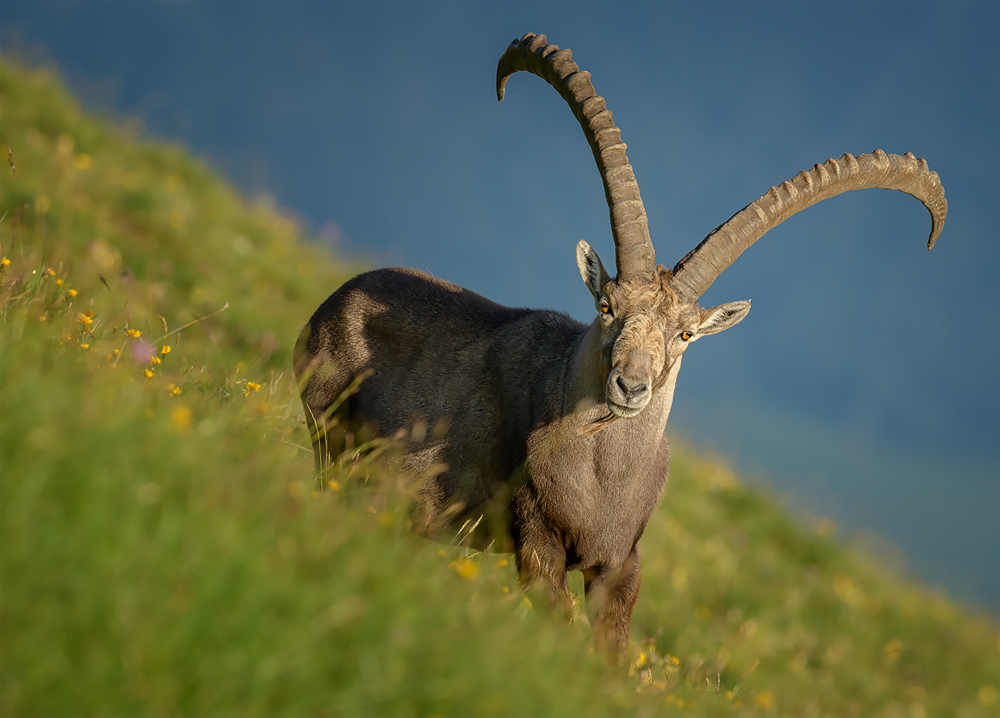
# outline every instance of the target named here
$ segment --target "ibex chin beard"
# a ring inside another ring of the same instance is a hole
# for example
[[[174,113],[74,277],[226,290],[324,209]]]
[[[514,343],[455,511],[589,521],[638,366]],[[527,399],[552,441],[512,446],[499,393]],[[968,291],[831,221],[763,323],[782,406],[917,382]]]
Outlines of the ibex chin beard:
[[[608,414],[601,418],[586,424],[578,431],[580,435],[588,436],[596,434],[620,418],[614,414],[609,412]]]
[[[600,418],[584,425],[579,432],[582,435],[593,435],[606,428],[619,419],[628,419],[637,416],[645,409],[649,402],[649,394],[647,393],[644,400],[641,400],[641,405],[637,406],[628,406],[617,403],[610,396],[606,397],[606,404],[608,409],[608,413]]]

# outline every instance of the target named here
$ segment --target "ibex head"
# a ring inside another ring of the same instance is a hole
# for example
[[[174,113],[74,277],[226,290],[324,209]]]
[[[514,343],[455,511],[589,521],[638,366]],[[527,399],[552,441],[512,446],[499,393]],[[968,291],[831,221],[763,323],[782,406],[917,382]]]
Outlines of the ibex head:
[[[817,202],[848,190],[875,187],[900,190],[920,199],[931,213],[933,225],[928,247],[932,247],[942,229],[948,207],[938,175],[911,154],[890,156],[880,150],[856,158],[846,153],[839,161],[831,159],[774,188],[719,227],[670,270],[656,264],[647,219],[637,183],[619,132],[603,99],[596,94],[588,72],[578,69],[570,50],[547,44],[545,36],[530,33],[511,43],[497,65],[497,96],[502,101],[507,78],[516,71],[527,71],[544,79],[562,95],[581,124],[598,166],[608,202],[616,251],[617,277],[611,278],[595,251],[583,240],[577,246],[577,262],[583,279],[594,298],[602,329],[604,370],[607,375],[605,398],[613,419],[639,415],[659,387],[676,371],[685,348],[701,336],[718,333],[740,322],[751,308],[748,301],[727,303],[711,309],[700,309],[697,299],[738,256],[772,227]]]
[[[623,418],[635,416],[647,405],[654,391],[665,383],[688,346],[699,337],[719,332],[736,324],[745,317],[751,307],[748,301],[730,303],[710,309],[700,309],[696,301],[683,301],[670,286],[672,273],[660,264],[650,273],[610,278],[596,252],[583,240],[577,246],[577,262],[584,281],[594,298],[602,331],[602,364],[607,375],[606,403],[613,416]]]

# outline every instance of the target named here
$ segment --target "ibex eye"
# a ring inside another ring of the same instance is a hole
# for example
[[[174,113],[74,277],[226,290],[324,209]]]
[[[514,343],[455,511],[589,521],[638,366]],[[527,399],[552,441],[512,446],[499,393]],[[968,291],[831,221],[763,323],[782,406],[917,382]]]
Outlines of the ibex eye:
[[[609,304],[606,300],[601,300],[599,307],[600,312],[603,314],[609,314],[611,310]]]
[[[680,336],[682,340],[686,342],[690,340],[693,336],[693,333],[689,331],[683,331]]]

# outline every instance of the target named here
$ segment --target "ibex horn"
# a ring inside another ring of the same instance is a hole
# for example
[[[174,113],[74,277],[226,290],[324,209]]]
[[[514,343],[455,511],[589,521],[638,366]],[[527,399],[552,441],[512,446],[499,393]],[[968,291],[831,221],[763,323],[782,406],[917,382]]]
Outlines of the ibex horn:
[[[616,248],[616,263],[619,276],[623,278],[650,274],[655,269],[655,255],[649,233],[647,217],[633,171],[626,154],[626,147],[602,97],[597,96],[588,72],[582,71],[572,59],[572,51],[547,44],[545,35],[527,34],[511,43],[499,61],[497,71],[497,98],[502,102],[507,78],[517,71],[527,71],[547,81],[567,102],[583,129],[600,171],[610,212],[612,231]]]
[[[693,301],[702,295],[721,273],[733,263],[739,255],[771,229],[796,213],[822,200],[850,190],[873,188],[893,189],[907,193],[920,200],[930,212],[933,222],[927,249],[933,247],[942,230],[947,212],[947,201],[938,175],[929,169],[926,161],[908,152],[903,156],[878,151],[856,157],[846,154],[838,160],[830,159],[771,189],[711,233],[675,266],[670,284],[685,300]]]

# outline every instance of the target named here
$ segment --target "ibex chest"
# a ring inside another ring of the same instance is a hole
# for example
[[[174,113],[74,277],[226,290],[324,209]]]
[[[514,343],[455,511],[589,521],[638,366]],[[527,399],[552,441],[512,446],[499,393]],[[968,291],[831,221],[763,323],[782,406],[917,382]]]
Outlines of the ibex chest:
[[[530,441],[528,459],[529,479],[547,523],[566,548],[568,561],[567,570],[579,570],[604,564],[617,565],[628,555],[638,540],[663,491],[669,471],[669,449],[663,432],[627,432],[621,426],[617,432],[610,432],[604,437],[578,437],[550,451]]]

